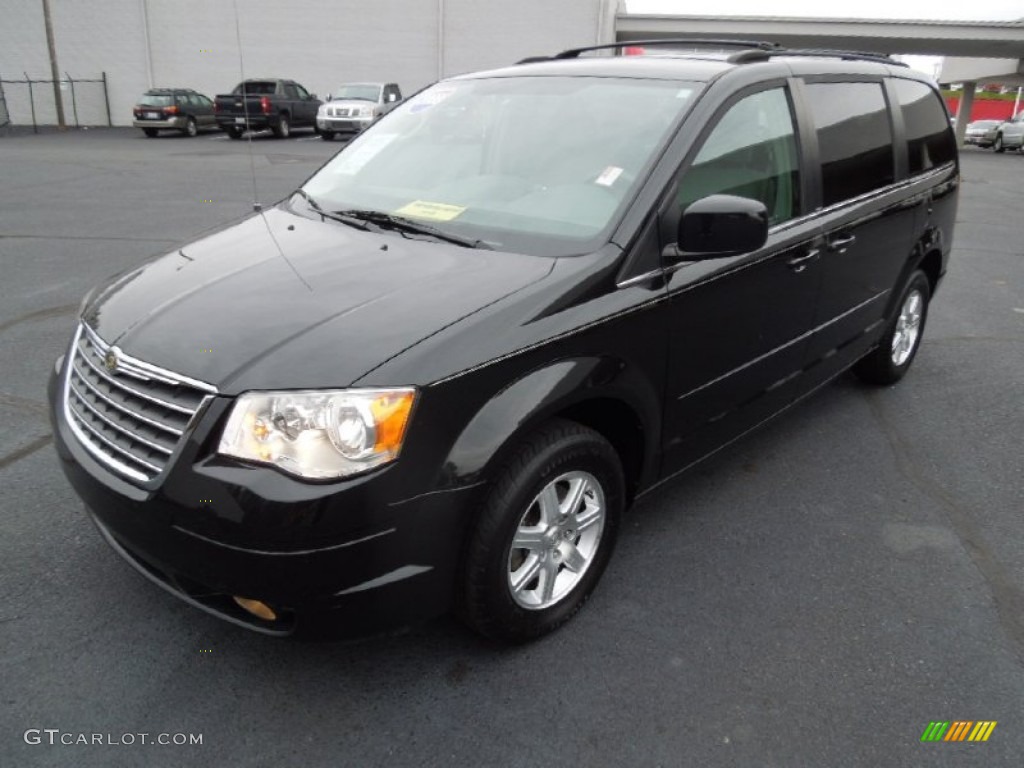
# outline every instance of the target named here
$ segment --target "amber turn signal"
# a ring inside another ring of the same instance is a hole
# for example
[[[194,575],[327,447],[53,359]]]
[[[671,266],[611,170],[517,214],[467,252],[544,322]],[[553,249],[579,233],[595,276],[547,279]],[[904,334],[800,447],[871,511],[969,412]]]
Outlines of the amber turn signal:
[[[273,621],[277,619],[276,613],[267,605],[260,601],[252,599],[235,596],[233,598],[238,605],[253,615],[261,619],[268,621]]]

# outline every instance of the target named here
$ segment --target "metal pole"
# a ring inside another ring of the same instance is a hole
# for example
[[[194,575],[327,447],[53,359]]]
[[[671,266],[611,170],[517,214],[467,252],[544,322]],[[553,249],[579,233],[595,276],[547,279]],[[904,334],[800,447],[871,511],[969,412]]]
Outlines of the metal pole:
[[[102,79],[106,109],[108,120],[108,126],[112,128],[112,122],[109,98],[107,75],[104,70],[102,73]]]
[[[60,81],[59,74],[49,0],[42,0],[44,19],[54,93],[54,98],[59,128],[64,131],[66,127],[62,96],[60,89]]]
[[[32,81],[25,71],[24,74],[29,88],[30,104],[32,119],[34,133],[38,133],[38,129],[36,119],[36,114],[34,104],[34,98],[32,86]]]
[[[70,74],[66,72],[65,74],[70,85],[75,125],[76,128],[80,127],[77,112],[77,108],[74,84],[74,80],[71,78]]]
[[[149,28],[147,0],[140,0],[140,7],[143,25],[143,38],[145,50],[146,75],[149,90],[154,87],[153,76],[152,55]]]
[[[1011,117],[1016,115],[1021,101],[1022,94],[1022,90],[1024,90],[1024,86],[1018,86],[1016,97],[1014,103],[1013,111]]]
[[[445,24],[445,5],[444,0],[438,0],[437,13],[437,80],[443,79],[444,75]]]

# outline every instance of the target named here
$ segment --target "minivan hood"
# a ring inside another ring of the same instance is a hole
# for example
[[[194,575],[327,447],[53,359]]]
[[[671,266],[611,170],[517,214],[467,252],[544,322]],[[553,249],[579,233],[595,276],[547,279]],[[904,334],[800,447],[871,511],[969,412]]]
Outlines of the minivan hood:
[[[133,357],[211,384],[227,395],[251,389],[292,389],[342,387],[438,331],[542,278],[551,271],[554,259],[478,249],[389,233],[364,232],[336,222],[308,219],[281,205],[136,268],[97,290],[82,317],[100,337]],[[394,382],[397,386],[428,382]]]

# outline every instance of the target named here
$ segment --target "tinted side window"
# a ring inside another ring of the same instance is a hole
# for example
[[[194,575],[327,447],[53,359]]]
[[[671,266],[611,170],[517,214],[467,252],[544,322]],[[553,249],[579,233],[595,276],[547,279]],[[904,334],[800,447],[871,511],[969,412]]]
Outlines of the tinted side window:
[[[300,85],[296,84],[294,87],[298,97],[299,98],[304,100],[309,98],[309,93]]]
[[[287,98],[292,99],[297,99],[298,97],[297,90],[295,85],[291,83],[284,83],[284,94]]]
[[[784,88],[774,88],[745,97],[729,108],[707,138],[693,162],[680,179],[678,197],[681,211],[696,200],[712,194],[728,194],[759,200],[767,206],[771,225],[785,221],[799,214],[799,162],[790,105]]]
[[[955,143],[946,111],[939,98],[929,87],[922,83],[897,78],[894,82],[903,115],[908,142],[909,162],[909,171],[913,175],[954,160],[956,153]]]
[[[894,181],[894,160],[891,128],[882,86],[878,83],[815,83],[807,85],[808,98],[817,130],[823,180],[823,204],[828,206],[888,185]]]

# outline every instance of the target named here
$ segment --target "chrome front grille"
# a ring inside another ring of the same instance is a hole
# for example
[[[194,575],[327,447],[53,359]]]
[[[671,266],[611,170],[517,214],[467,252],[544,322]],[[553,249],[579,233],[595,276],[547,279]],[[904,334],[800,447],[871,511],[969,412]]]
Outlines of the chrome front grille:
[[[210,385],[166,370],[131,357],[105,342],[83,323],[76,334],[66,370],[64,401],[68,424],[83,445],[92,455],[119,474],[144,482],[153,480],[161,474],[178,448],[194,417],[206,400],[217,391]]]

